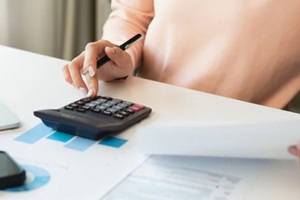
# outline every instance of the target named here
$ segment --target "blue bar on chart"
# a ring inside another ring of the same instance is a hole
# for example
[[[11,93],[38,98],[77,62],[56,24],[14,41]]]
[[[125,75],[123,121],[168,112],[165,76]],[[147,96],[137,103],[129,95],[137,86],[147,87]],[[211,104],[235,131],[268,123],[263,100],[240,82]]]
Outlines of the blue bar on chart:
[[[106,137],[102,140],[99,142],[99,144],[111,147],[118,148],[119,148],[127,142],[128,140],[120,138],[109,136],[107,137]]]
[[[26,143],[30,144],[34,144],[35,143],[49,134],[53,131],[53,129],[49,127],[48,127],[42,123],[39,124],[27,131],[16,138],[15,139],[15,140]]]
[[[89,139],[80,137],[77,137],[65,145],[64,146],[64,147],[79,151],[84,151],[90,147],[97,142],[94,140]]]
[[[55,132],[48,136],[47,139],[49,139],[57,141],[64,142],[64,143],[69,141],[70,140],[74,137],[76,136],[62,132],[58,131],[55,131]]]

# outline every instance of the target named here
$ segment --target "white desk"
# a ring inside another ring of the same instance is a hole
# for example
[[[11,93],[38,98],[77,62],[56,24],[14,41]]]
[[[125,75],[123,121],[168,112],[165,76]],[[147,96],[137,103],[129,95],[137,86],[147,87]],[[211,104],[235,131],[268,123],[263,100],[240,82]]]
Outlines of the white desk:
[[[278,119],[291,119],[300,117],[297,114],[239,101],[182,88],[133,77],[123,82],[117,82],[105,83],[101,82],[99,94],[106,95],[141,103],[153,108],[153,112],[150,118],[141,123],[147,124],[156,120],[169,119],[185,119],[209,121],[245,121],[249,122],[262,121],[266,121]],[[82,97],[82,94],[63,80],[61,69],[63,65],[66,61],[10,48],[2,46],[0,46],[0,89],[1,99],[23,120],[35,110],[46,106],[60,107]],[[300,198],[300,170],[296,162],[292,161],[270,161],[270,165],[266,168],[263,174],[258,177],[254,186],[251,191],[247,196],[246,200],[259,199],[282,199],[295,200]],[[17,129],[9,132],[16,133],[21,130]]]

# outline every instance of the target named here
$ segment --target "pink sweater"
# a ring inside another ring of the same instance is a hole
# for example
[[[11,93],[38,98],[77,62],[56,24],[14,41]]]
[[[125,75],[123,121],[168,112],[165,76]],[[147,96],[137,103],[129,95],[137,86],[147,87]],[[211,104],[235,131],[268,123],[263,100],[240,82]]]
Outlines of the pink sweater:
[[[104,34],[103,38],[119,44],[137,33],[145,34],[144,40],[134,45],[127,50],[136,66],[142,65],[138,75],[145,78],[197,90],[277,108],[283,108],[300,90],[300,0],[285,1],[281,0],[251,0],[247,1],[235,0],[212,1],[207,0],[112,0],[112,6],[113,10],[104,27]]]

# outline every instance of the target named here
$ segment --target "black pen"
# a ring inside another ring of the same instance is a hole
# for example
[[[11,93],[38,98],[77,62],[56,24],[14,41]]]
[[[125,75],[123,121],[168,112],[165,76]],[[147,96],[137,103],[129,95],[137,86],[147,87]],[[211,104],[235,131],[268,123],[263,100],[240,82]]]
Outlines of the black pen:
[[[132,44],[142,37],[142,35],[141,34],[137,34],[119,46],[118,47],[124,51],[125,50]],[[96,66],[97,64],[97,69],[99,68],[107,62],[110,61],[110,58],[106,55],[104,56],[98,60]],[[81,74],[84,75],[88,73],[88,69],[86,70]]]

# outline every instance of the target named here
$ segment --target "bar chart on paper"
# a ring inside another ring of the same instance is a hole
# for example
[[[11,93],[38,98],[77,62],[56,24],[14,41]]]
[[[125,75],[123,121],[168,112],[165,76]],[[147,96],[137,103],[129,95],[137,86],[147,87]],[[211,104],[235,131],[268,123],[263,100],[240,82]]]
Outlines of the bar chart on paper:
[[[42,123],[41,123],[28,130],[24,133],[15,138],[15,140],[21,142],[29,144],[34,144],[38,142],[43,139],[47,139],[52,140],[63,143],[65,148],[71,149],[79,151],[84,151],[96,144],[103,145],[115,148],[119,148],[125,144],[128,140],[122,138],[109,136],[99,141],[92,140],[61,132],[53,130],[53,129],[48,127]]]
[[[156,156],[152,156],[143,164],[106,195],[102,200],[116,200],[118,199],[127,200],[162,199],[167,200],[187,200],[240,200],[249,188],[245,182],[250,183],[253,178],[255,173],[251,172],[248,177],[242,176],[238,173],[232,176],[233,173],[227,174],[228,170],[222,170],[222,166],[229,166],[231,161],[225,160],[215,160],[188,157]],[[241,169],[247,170],[247,163],[239,163],[235,160],[236,164],[240,165]],[[263,162],[258,161],[258,166],[263,165]],[[237,190],[243,193],[237,194]],[[219,169],[215,166],[219,165]],[[253,169],[253,165],[249,167]]]
[[[138,150],[133,146],[133,140],[134,132],[126,132],[111,136],[108,136],[100,140],[92,140],[61,132],[48,127],[34,118],[28,118],[23,121],[22,129],[17,130],[1,135],[0,145],[2,149],[10,153],[26,171],[26,181],[24,185],[6,190],[0,190],[0,198],[16,200],[25,199],[98,199],[105,194],[145,160],[146,156],[140,154]],[[78,180],[83,182],[86,184],[78,184]],[[87,194],[81,191],[89,191]]]

